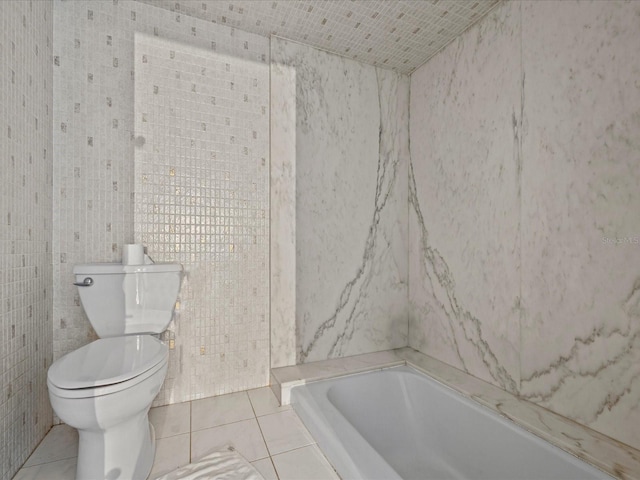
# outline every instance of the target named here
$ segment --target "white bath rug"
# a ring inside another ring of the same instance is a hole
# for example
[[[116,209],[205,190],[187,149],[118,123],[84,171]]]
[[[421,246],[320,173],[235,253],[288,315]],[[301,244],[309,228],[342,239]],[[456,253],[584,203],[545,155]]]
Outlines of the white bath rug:
[[[165,475],[156,478],[156,480],[265,480],[263,476],[243,457],[232,447],[227,448],[207,455],[196,461],[188,465],[179,468]]]

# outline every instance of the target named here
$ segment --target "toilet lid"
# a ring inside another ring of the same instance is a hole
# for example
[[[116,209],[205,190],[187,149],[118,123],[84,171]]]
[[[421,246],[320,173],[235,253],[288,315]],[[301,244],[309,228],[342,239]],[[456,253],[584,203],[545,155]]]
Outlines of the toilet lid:
[[[48,372],[48,379],[55,386],[62,389],[78,389],[109,385],[125,381],[138,376],[157,365],[168,355],[168,347],[151,335],[132,335],[128,336],[99,339],[64,356],[53,363]]]

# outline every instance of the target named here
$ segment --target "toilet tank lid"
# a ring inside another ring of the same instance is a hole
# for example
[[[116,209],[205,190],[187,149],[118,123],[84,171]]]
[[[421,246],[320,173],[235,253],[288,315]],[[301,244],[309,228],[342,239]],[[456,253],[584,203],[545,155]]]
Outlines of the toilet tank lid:
[[[181,264],[175,263],[159,263],[140,265],[124,265],[120,263],[93,263],[89,264],[83,264],[74,266],[73,273],[79,275],[101,275],[131,273],[156,273],[181,272],[183,268]]]

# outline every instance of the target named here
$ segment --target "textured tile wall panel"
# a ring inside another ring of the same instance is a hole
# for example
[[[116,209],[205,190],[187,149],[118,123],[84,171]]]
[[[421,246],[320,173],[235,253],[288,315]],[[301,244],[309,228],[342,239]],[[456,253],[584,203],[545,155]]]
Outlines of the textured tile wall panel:
[[[46,385],[46,372],[52,360],[52,282],[51,275],[52,141],[51,136],[52,114],[52,6],[50,2],[0,1],[0,278],[0,479],[11,479],[52,425],[52,416]]]
[[[268,283],[266,228],[268,213],[268,149],[267,145],[268,107],[268,39],[173,13],[137,1],[56,1],[54,5],[55,42],[54,47],[55,111],[54,264],[55,293],[54,314],[54,353],[56,358],[96,338],[80,304],[71,273],[73,265],[85,262],[120,262],[122,244],[137,241],[149,242],[149,253],[156,261],[180,261],[187,271],[177,318],[164,337],[171,347],[168,380],[156,403],[163,404],[267,384],[268,347],[267,304],[264,298]],[[209,61],[208,71],[220,91],[218,106],[212,104],[198,64]],[[144,126],[154,126],[143,149],[137,149],[143,112],[172,123],[158,123],[151,116]],[[150,49],[151,63],[144,63],[136,48],[149,47],[149,42],[136,44],[141,34],[158,41]],[[260,233],[236,234],[259,209],[265,218],[254,219]],[[136,91],[136,76],[154,80],[149,91]],[[136,164],[147,147],[153,156],[145,166]],[[248,199],[251,194],[251,208],[231,205],[232,201]],[[233,234],[210,230],[224,221]],[[144,184],[139,173],[149,166],[150,181]],[[228,252],[216,251],[225,244]],[[162,198],[151,197],[162,190]],[[176,68],[183,78],[175,78]],[[252,150],[244,156],[244,147]],[[165,104],[153,103],[160,98]]]
[[[479,20],[498,4],[498,0],[251,0],[140,0],[172,11],[176,16],[187,15],[266,36],[275,35],[299,42],[366,63],[407,73],[420,66],[455,38]]]
[[[181,385],[184,381],[179,372],[186,369],[191,372],[190,398],[198,398],[261,386],[267,383],[269,354],[268,289],[268,142],[269,128],[268,105],[269,74],[268,65],[221,54],[214,51],[136,34],[135,79],[135,230],[137,239],[159,258],[183,263],[187,273],[181,292],[179,317],[168,334],[175,334],[178,355],[173,355],[164,394],[173,393],[172,384]],[[157,400],[168,404],[172,398]]]

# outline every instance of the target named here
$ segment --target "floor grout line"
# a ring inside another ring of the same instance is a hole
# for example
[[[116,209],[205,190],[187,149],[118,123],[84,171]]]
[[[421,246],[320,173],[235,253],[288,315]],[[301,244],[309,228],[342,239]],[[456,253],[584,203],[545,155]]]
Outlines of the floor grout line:
[[[300,419],[293,408],[285,409],[278,407],[273,411],[271,398],[265,399],[262,395],[258,395],[253,400],[248,391],[244,391],[252,412],[252,416],[242,419],[197,430],[192,429],[197,426],[194,420],[193,401],[188,401],[189,405],[178,410],[179,414],[169,409],[164,410],[164,414],[157,416],[158,426],[163,425],[166,432],[157,441],[188,435],[188,439],[182,440],[188,442],[188,453],[187,464],[178,467],[184,466],[193,461],[194,449],[194,442],[193,435],[196,433],[249,421],[253,419],[256,423],[267,454],[263,457],[250,462],[251,464],[268,459],[273,471],[265,472],[268,478],[282,479],[276,467],[274,457],[306,448],[315,446],[319,450],[319,446],[306,427],[302,424],[303,429],[308,433],[310,443],[292,448],[273,454],[269,448],[266,440],[265,431],[259,419],[280,414],[284,414]],[[27,466],[22,466],[21,470],[33,472],[37,469],[47,469],[47,466],[77,460],[77,455],[60,458],[56,458]],[[169,433],[174,427],[184,424],[184,418],[185,412],[188,416],[188,431],[183,430],[179,433]],[[39,470],[34,478],[42,480],[46,478]],[[176,404],[163,405],[155,408],[170,407],[184,402],[180,402]],[[266,413],[258,415],[257,408]],[[52,427],[47,434],[48,436],[57,425]],[[325,459],[324,453],[321,452]]]
[[[255,419],[257,422],[257,417],[253,416],[254,417],[250,417],[222,424],[204,428],[200,428],[196,430],[192,430],[191,433],[196,432],[201,432],[203,431],[235,424],[248,421],[248,420]]]
[[[249,397],[249,401],[251,405],[254,415],[264,443],[268,453],[268,458],[271,464],[277,480],[281,479],[273,461],[273,459],[265,438],[262,428],[258,419],[258,416],[250,396],[247,390],[247,396]],[[265,414],[260,416],[266,416]]]
[[[192,414],[192,401],[190,401],[189,404],[189,462],[192,462],[192,431],[193,433],[192,426],[193,417]]]
[[[77,455],[72,455],[74,456],[70,456],[53,460],[37,463],[30,465],[26,465],[26,461],[21,468],[29,468],[48,464],[53,463],[60,461],[72,459],[77,458]]]
[[[77,459],[77,455],[75,456],[68,457],[40,463],[27,466],[25,465],[22,466],[19,471],[22,470],[40,467],[51,464],[59,462]]]

